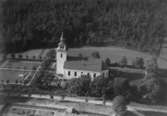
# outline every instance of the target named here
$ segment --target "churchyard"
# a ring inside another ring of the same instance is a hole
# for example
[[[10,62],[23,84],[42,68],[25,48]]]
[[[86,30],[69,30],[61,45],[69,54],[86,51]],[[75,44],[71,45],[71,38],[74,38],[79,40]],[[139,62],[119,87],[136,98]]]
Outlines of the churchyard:
[[[4,68],[8,68],[15,69],[19,69],[32,70],[34,66],[35,67],[38,67],[40,63],[41,62],[35,61],[36,62],[32,61],[10,61],[10,60],[6,63],[6,65],[2,67]]]
[[[114,46],[108,47],[93,47],[85,46],[87,47],[76,48],[72,48],[68,49],[68,54],[72,55],[77,56],[80,54],[82,54],[84,56],[90,56],[92,52],[96,51],[100,53],[101,59],[105,60],[107,58],[111,58],[109,59],[113,62],[116,62],[120,60],[122,56],[126,56],[128,60],[128,63],[131,64],[133,60],[137,57],[141,57],[145,59],[146,62],[150,57],[151,59],[151,55],[147,53],[142,52],[128,49],[117,47],[112,47]],[[30,50],[19,54],[22,54],[26,59],[26,56],[29,56],[29,58],[33,58],[34,55],[37,59],[38,58],[41,56],[43,58],[45,58],[46,54],[50,49],[34,49],[36,50]],[[164,57],[159,57],[158,62],[160,68],[167,69],[167,61],[165,59],[165,53],[166,53],[164,49],[162,53],[162,54]]]
[[[16,84],[20,82],[22,83],[25,79],[33,75],[34,74],[34,70],[40,65],[40,62],[36,61],[35,62],[31,61],[25,61],[13,60],[9,60],[9,59],[5,61],[4,64],[3,63],[0,67],[0,79],[1,83],[9,83]]]
[[[7,70],[1,69],[0,72],[0,77],[2,81],[2,78],[6,80],[17,80],[19,74],[23,74],[27,72],[30,72],[37,67],[38,67],[42,60],[46,58],[46,56],[47,52],[51,49],[34,49],[36,50],[32,50],[26,51],[22,53],[15,53],[13,57],[12,54],[8,54],[7,57],[8,58],[5,62],[7,63],[2,63],[1,68],[8,68]],[[75,56],[77,56],[80,54],[84,55],[82,56],[90,57],[92,52],[96,52],[95,51],[99,52],[100,56],[100,57],[102,60],[106,60],[108,58],[110,59],[111,63],[119,62],[122,57],[125,56],[127,57],[128,63],[128,64],[132,64],[132,61],[137,57],[142,57],[146,63],[147,59],[151,58],[151,55],[142,52],[126,49],[118,47],[91,47],[87,46],[89,47],[74,48],[68,49],[68,54]],[[114,66],[114,68],[123,72],[130,73],[125,75],[134,80],[141,77],[139,77],[143,72],[142,70],[130,68],[115,68]],[[158,62],[161,69],[162,63],[163,65],[163,70],[167,70],[165,68],[167,68],[166,61],[162,59],[159,59]],[[11,69],[17,69],[17,71],[9,70]],[[162,77],[164,77],[164,74],[166,73],[162,73]],[[135,75],[138,73],[140,75]],[[12,59],[14,58],[15,60]]]

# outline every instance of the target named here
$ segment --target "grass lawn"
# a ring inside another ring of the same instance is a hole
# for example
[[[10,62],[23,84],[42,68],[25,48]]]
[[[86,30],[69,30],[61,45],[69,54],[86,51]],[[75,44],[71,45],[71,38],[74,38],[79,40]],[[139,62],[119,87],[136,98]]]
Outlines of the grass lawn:
[[[81,53],[85,56],[90,56],[92,52],[97,51],[100,53],[101,59],[105,60],[106,58],[110,58],[112,62],[118,61],[123,57],[121,56],[125,56],[127,57],[130,64],[131,64],[131,61],[137,57],[142,57],[146,59],[150,58],[151,57],[147,54],[140,52],[139,52],[132,50],[127,49],[118,47],[84,47],[80,48],[79,49],[77,48],[69,49],[69,52],[67,52],[71,55],[79,55],[77,54]]]
[[[126,56],[128,59],[128,63],[131,64],[133,60],[137,57],[142,57],[146,60],[150,59],[152,57],[149,54],[137,51],[124,48],[116,47],[94,47],[84,46],[86,47],[76,48],[69,48],[68,51],[68,55],[75,56],[79,56],[77,55],[81,53],[84,56],[91,56],[91,53],[95,51],[98,51],[100,53],[101,59],[105,60],[106,58],[110,58],[112,62],[120,61],[119,60],[123,57],[121,56]],[[31,56],[39,56],[39,55],[43,57],[45,57],[47,52],[51,49],[34,49],[36,50],[31,50],[24,52],[23,53],[23,54]],[[164,68],[167,69],[167,59],[163,58],[165,57],[161,57],[158,60],[159,66],[160,68]],[[164,56],[166,55],[167,56],[165,51],[164,53],[163,51]]]
[[[93,51],[97,51],[99,52],[101,57],[103,60],[107,58],[108,57],[110,58],[112,62],[118,61],[123,57],[121,56],[126,56],[128,58],[128,62],[131,64],[133,60],[137,57],[142,57],[146,60],[152,57],[149,54],[137,51],[124,48],[116,47],[83,47],[81,48],[75,48],[69,49],[68,54],[71,55],[79,55],[77,54],[81,53],[86,56],[90,56]],[[164,57],[160,57],[158,60],[159,67],[163,69],[167,69],[167,60],[166,58],[165,60],[165,55],[167,59],[167,53],[167,52],[162,51],[161,56],[163,55]]]
[[[142,57],[146,59],[149,59],[150,57],[150,55],[145,53],[136,51],[123,48],[117,47],[90,47],[84,46],[86,47],[76,48],[69,48],[68,51],[68,55],[73,56],[79,56],[77,55],[81,53],[84,56],[89,56],[87,57],[91,56],[91,53],[95,51],[98,51],[100,54],[102,60],[105,60],[106,58],[110,58],[112,62],[118,61],[123,57],[121,56],[126,56],[128,59],[129,63],[137,57]],[[44,53],[43,54],[43,55],[47,55],[45,54],[47,53],[49,49],[45,49]]]

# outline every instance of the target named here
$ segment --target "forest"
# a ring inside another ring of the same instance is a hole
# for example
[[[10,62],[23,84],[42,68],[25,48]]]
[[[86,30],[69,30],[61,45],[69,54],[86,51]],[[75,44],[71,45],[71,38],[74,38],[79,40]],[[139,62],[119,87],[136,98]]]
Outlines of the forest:
[[[30,49],[41,48],[56,47],[57,43],[59,42],[59,38],[62,32],[63,32],[68,47],[79,47],[87,45],[96,46],[119,46],[123,47],[137,50],[145,52],[154,53],[158,54],[160,50],[163,39],[166,35],[167,26],[166,23],[167,15],[166,0],[25,0],[5,0],[2,5],[3,12],[2,15],[2,26],[5,49],[5,52],[9,53],[19,52]]]

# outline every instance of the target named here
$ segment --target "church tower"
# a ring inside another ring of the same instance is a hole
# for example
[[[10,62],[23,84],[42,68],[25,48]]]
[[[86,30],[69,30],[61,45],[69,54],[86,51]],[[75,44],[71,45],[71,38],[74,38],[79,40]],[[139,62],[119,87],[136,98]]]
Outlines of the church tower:
[[[67,59],[67,55],[66,44],[64,42],[63,34],[62,32],[60,39],[60,41],[57,48],[56,53],[57,53],[56,56],[56,62],[57,60],[56,65],[56,73],[59,74],[64,74],[64,64]]]

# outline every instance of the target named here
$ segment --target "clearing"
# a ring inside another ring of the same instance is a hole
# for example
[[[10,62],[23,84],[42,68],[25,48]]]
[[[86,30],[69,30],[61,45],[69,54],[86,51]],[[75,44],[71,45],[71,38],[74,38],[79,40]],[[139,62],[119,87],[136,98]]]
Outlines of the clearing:
[[[137,57],[141,57],[145,59],[145,61],[146,61],[151,58],[151,55],[147,53],[137,51],[124,48],[116,47],[96,47],[84,46],[86,47],[76,48],[69,48],[68,51],[68,55],[77,56],[79,55],[77,54],[82,54],[84,56],[90,56],[92,52],[97,51],[100,53],[101,59],[105,60],[106,58],[110,58],[112,62],[116,62],[120,60],[123,56],[126,56],[128,59],[128,63],[131,64],[133,60]],[[23,55],[35,56],[38,57],[38,56],[45,57],[47,52],[50,50],[48,49],[34,49],[36,50],[31,50],[24,52],[23,51]],[[167,57],[167,49],[163,49],[159,58],[158,59],[158,63],[160,68],[163,69],[167,69],[167,58],[164,57]]]
[[[151,58],[151,54],[150,56],[149,54],[137,51],[123,48],[117,47],[96,47],[84,46],[86,47],[76,48],[72,48],[68,49],[68,55],[74,56],[78,56],[78,54],[82,54],[84,56],[91,56],[91,53],[95,51],[98,51],[100,54],[101,59],[104,60],[107,58],[110,58],[111,60],[111,62],[117,62],[124,56],[126,56],[128,60],[128,63],[131,64],[133,60],[137,57],[141,57],[145,59],[145,61],[146,61]],[[167,60],[164,58],[162,58],[162,54],[163,56],[167,56],[166,54],[167,52],[165,52],[164,51],[165,50],[167,51],[167,49],[164,49],[163,49],[163,53],[162,51],[160,58],[159,56],[158,62],[160,70],[159,71],[160,77],[164,78],[165,77],[167,76],[166,72],[167,70]],[[17,61],[17,62],[10,63],[12,62],[6,64],[4,67],[9,67],[11,66],[17,68],[21,68],[32,69],[33,66],[37,66],[38,64],[37,62],[35,63],[30,62],[26,61]],[[22,53],[23,57],[26,57],[27,54],[30,58],[34,56],[39,57],[39,56],[44,57],[46,56],[46,53],[51,49],[34,49],[36,50],[32,50],[26,51]],[[12,76],[12,78],[18,77],[18,72],[6,71],[0,71],[0,79],[4,78],[5,80],[11,78],[11,74]],[[20,54],[19,52],[18,54]]]

